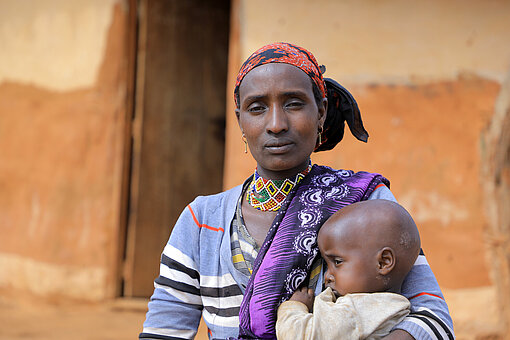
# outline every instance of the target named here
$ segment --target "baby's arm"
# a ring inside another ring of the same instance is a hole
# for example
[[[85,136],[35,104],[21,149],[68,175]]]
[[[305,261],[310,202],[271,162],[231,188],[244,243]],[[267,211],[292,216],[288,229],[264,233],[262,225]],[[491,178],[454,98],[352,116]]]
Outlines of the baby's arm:
[[[289,300],[290,301],[295,301],[300,302],[306,305],[308,309],[309,312],[311,312],[313,308],[314,297],[315,299],[314,293],[312,289],[306,287],[302,287],[295,292]]]
[[[309,312],[309,308],[305,303],[296,299],[308,299],[310,295],[314,296],[309,289],[305,287],[295,292],[291,300],[282,303],[278,310],[276,326],[277,340],[301,340],[328,339],[348,339],[355,338],[353,335],[357,333],[356,324],[357,317],[355,311],[352,307],[352,303],[338,303],[344,300],[340,298],[335,304],[333,293],[329,289],[329,295],[323,293],[315,298],[313,306],[314,310],[313,314]]]
[[[276,329],[277,339],[282,340],[311,339],[313,324],[313,314],[310,312],[313,306],[314,295],[312,290],[306,287],[302,287],[295,292],[289,300],[282,303],[278,309],[277,316]]]

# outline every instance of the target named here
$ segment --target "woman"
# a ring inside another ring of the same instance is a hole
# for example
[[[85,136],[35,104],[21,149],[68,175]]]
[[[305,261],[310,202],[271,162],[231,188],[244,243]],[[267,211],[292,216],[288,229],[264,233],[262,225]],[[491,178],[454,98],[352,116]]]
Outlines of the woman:
[[[259,49],[244,63],[238,75],[235,90],[236,113],[243,140],[257,162],[255,173],[242,185],[217,195],[199,197],[183,211],[162,254],[160,275],[155,281],[155,289],[140,338],[175,339],[193,339],[202,315],[208,327],[210,339],[237,338],[275,339],[276,309],[281,302],[289,298],[296,289],[305,284],[314,288],[317,294],[321,291],[323,267],[317,253],[316,237],[321,224],[335,212],[345,206],[361,200],[382,198],[396,201],[387,186],[389,182],[379,174],[332,169],[310,164],[311,152],[331,149],[342,139],[345,120],[354,136],[366,142],[367,138],[355,100],[345,89],[331,79],[323,79],[322,71],[312,54],[304,49],[288,43],[275,43]],[[453,338],[451,318],[437,283],[422,254],[403,284],[402,293],[411,300],[413,313],[397,326],[387,339],[415,339]]]

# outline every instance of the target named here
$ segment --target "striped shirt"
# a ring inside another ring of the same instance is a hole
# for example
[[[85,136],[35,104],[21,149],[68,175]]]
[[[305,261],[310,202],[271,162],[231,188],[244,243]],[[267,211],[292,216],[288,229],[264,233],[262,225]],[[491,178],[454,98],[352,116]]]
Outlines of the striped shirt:
[[[251,275],[254,262],[260,249],[255,240],[249,233],[245,225],[241,207],[249,182],[245,182],[242,193],[237,201],[236,210],[231,227],[231,244],[232,258],[235,268],[241,272],[249,278]],[[316,289],[323,261],[319,256],[312,264],[312,269],[309,278],[308,288]]]
[[[242,200],[245,193],[244,189],[242,193],[239,197],[236,207],[236,212],[232,221],[231,228],[231,244],[232,258],[235,268],[248,277],[251,276],[253,268],[253,264],[257,256],[260,249],[256,242],[249,233],[245,225],[241,207]]]
[[[249,276],[234,267],[232,248],[231,229],[242,187],[239,186],[220,194],[198,197],[184,209],[175,226],[161,257],[160,274],[155,281],[155,289],[148,306],[149,308],[139,339],[191,339],[195,337],[201,316],[204,319],[211,339],[224,339],[238,336],[239,310]],[[416,263],[404,282],[402,292],[411,302],[411,314],[396,327],[407,331],[416,339],[453,339],[452,323],[445,301],[433,274],[424,256],[420,255]],[[383,186],[374,191],[369,199],[383,198],[395,200],[389,189]],[[323,273],[320,272],[316,293],[321,290]]]

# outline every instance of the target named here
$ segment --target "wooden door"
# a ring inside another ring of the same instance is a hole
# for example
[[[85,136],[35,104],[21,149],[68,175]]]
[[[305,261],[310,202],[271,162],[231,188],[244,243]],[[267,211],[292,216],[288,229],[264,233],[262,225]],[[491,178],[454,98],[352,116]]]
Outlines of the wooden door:
[[[181,211],[197,196],[222,191],[222,182],[225,132],[226,90],[230,1],[183,0],[141,0],[138,5],[138,36],[136,78],[135,113],[133,123],[132,172],[130,184],[126,250],[123,274],[123,295],[146,297],[153,292],[153,281],[158,274],[160,254]]]

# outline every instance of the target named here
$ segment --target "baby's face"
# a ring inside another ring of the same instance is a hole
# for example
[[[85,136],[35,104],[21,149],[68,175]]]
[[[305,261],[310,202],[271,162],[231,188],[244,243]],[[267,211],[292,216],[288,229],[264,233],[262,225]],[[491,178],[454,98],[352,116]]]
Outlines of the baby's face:
[[[381,290],[381,282],[377,270],[378,266],[377,249],[370,249],[370,242],[364,243],[363,238],[369,235],[356,235],[356,233],[342,230],[333,226],[323,226],[319,234],[318,241],[318,245],[322,256],[326,262],[328,268],[325,274],[325,286],[331,288],[337,297],[352,293],[366,293],[377,292]]]

